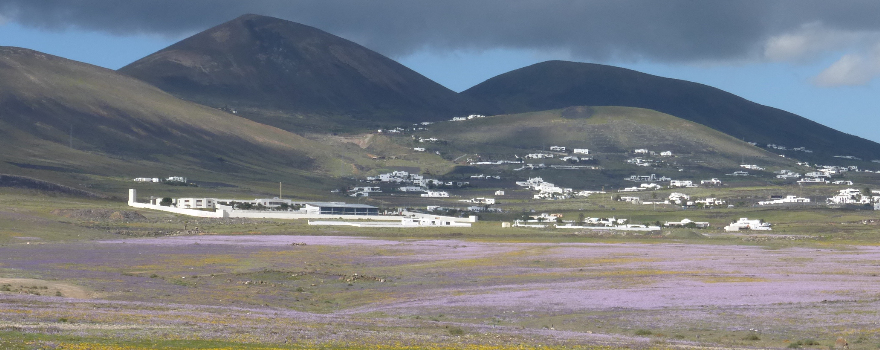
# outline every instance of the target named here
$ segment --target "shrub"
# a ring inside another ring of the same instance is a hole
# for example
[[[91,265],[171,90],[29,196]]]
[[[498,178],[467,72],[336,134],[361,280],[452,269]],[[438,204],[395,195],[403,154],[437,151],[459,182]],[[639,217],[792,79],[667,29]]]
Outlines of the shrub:
[[[654,334],[649,330],[641,329],[638,330],[636,330],[635,335],[643,336],[648,335]]]
[[[760,340],[760,338],[758,335],[754,334],[751,334],[743,338],[743,340],[747,340],[756,341]]]
[[[454,328],[449,328],[448,331],[449,334],[455,336],[460,336],[465,334],[463,333],[465,333],[463,329],[459,327],[452,327]]]

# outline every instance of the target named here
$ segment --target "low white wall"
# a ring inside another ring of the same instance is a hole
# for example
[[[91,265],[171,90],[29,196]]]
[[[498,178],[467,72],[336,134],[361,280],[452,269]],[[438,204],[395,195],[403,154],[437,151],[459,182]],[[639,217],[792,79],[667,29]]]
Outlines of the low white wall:
[[[128,205],[137,208],[149,209],[162,211],[186,215],[199,217],[214,218],[221,218],[228,217],[225,211],[221,210],[213,212],[199,210],[179,208],[173,207],[154,205],[144,203],[130,202],[129,201]]]
[[[477,216],[470,216],[466,218],[442,216],[430,214],[418,213],[405,211],[401,214],[417,218],[424,218],[422,217],[431,218],[438,218],[455,222],[461,222],[470,223],[477,222]]]
[[[355,220],[395,221],[398,221],[404,218],[403,216],[381,215],[343,215],[321,214],[304,214],[296,213],[274,212],[246,211],[234,210],[228,213],[228,217],[235,218],[255,218],[278,219],[330,219]]]

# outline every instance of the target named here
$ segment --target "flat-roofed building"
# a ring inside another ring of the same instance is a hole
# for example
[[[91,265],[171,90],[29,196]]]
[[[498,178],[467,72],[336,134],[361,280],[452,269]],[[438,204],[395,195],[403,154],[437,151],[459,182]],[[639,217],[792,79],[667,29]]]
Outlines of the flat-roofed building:
[[[350,204],[338,202],[310,202],[305,204],[305,208],[308,214],[346,215],[379,215],[378,208],[373,206],[362,204]]]

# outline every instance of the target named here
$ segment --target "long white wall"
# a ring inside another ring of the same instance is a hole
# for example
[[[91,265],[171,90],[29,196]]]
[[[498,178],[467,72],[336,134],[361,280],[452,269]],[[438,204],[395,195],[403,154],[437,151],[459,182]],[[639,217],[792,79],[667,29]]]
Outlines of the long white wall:
[[[227,212],[221,210],[213,212],[191,209],[180,208],[147,204],[143,203],[129,202],[129,206],[139,208],[157,210],[174,213],[192,216],[210,218],[221,218],[228,217]]]

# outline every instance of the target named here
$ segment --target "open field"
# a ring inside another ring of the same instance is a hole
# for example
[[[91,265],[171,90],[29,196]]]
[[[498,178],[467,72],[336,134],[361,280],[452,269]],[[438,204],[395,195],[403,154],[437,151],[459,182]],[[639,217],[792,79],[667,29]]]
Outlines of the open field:
[[[874,349],[880,345],[877,310],[880,305],[880,251],[876,215],[873,211],[806,208],[775,209],[749,208],[690,210],[628,206],[599,197],[586,200],[538,204],[540,210],[564,212],[566,219],[577,215],[629,217],[635,222],[686,218],[711,221],[714,228],[703,230],[675,229],[653,234],[611,234],[600,232],[517,228],[505,229],[489,215],[470,228],[378,229],[309,226],[300,221],[190,218],[146,210],[135,211],[114,200],[73,197],[6,188],[0,196],[0,348],[132,349],[145,348],[466,348],[688,348],[695,347],[748,348],[830,348],[838,337],[847,338],[851,349]],[[716,227],[738,217],[761,217],[775,224],[774,232],[727,234]]]

